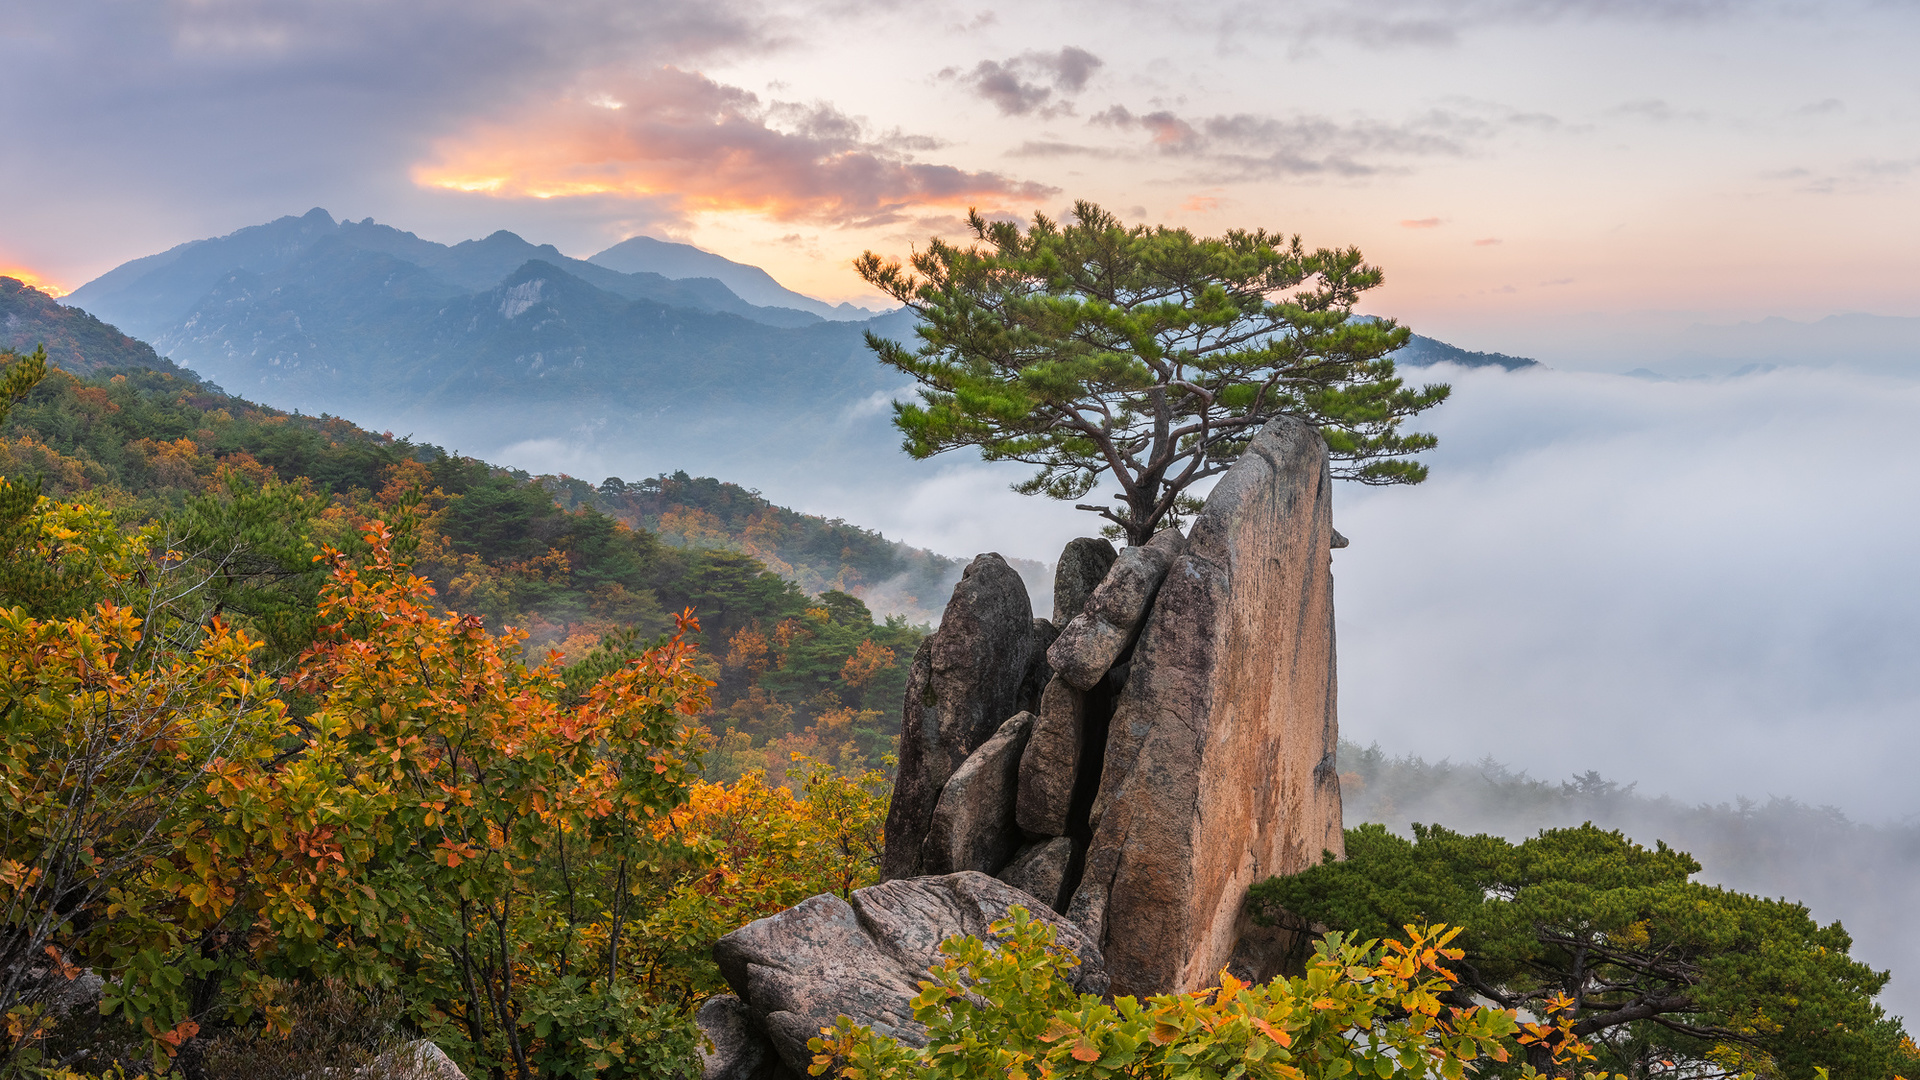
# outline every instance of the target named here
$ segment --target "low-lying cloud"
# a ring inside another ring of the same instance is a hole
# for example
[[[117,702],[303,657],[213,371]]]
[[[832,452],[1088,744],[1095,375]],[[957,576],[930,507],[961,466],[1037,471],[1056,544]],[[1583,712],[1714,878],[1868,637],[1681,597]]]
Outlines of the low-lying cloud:
[[[1920,814],[1910,765],[1920,754],[1920,580],[1911,572],[1913,536],[1920,530],[1920,466],[1906,445],[1920,422],[1920,382],[1839,371],[1786,369],[1739,378],[1674,383],[1554,371],[1450,372],[1456,395],[1425,424],[1441,436],[1431,480],[1416,489],[1340,489],[1335,516],[1353,545],[1336,555],[1343,729],[1349,737],[1432,758],[1494,756],[1549,779],[1591,769],[1686,801],[1779,795],[1838,806],[1867,820]]]
[[[748,211],[780,220],[868,226],[907,220],[912,210],[933,207],[1028,205],[1053,193],[1055,189],[999,175],[916,161],[914,154],[938,145],[905,133],[876,133],[831,105],[772,102],[693,72],[664,67],[633,76],[601,79],[561,101],[524,110],[440,141],[433,158],[414,169],[415,181],[427,186],[502,196],[543,198],[605,195],[670,196],[689,211]]]

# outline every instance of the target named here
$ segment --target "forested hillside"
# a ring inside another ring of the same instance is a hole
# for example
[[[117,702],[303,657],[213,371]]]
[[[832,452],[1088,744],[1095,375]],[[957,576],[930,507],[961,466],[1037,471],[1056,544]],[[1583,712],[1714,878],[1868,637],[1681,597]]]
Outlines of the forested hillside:
[[[865,583],[918,576],[936,585],[948,562],[850,526],[784,511],[731,485],[681,476],[597,491],[565,477],[535,478],[354,426],[339,418],[292,415],[222,393],[182,372],[128,369],[83,379],[55,368],[14,411],[0,437],[0,475],[111,511],[127,526],[157,522],[184,548],[221,565],[229,579],[220,608],[263,634],[275,662],[289,662],[313,639],[313,603],[323,571],[312,560],[324,544],[359,552],[366,523],[379,518],[400,529],[402,550],[448,608],[525,631],[527,656],[553,651],[585,676],[672,628],[672,614],[690,607],[701,622],[702,672],[716,681],[712,709],[700,717],[717,749],[708,764],[716,776],[767,763],[779,778],[797,750],[853,771],[884,761],[907,663],[923,631],[898,616],[879,625],[857,595]]]
[[[43,292],[11,277],[0,276],[0,349],[26,354],[44,344],[51,365],[82,375],[107,368],[134,367],[176,372],[182,371],[172,361],[158,355],[150,345],[125,334],[84,311],[61,304]]]

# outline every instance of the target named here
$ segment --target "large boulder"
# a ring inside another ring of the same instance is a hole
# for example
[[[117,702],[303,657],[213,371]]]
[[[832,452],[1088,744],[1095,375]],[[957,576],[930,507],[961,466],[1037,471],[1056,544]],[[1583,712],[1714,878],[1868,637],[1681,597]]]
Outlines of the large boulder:
[[[735,995],[723,994],[708,998],[696,1013],[696,1022],[706,1042],[700,1049],[702,1064],[701,1080],[771,1080],[791,1074],[773,1052],[770,1044],[752,1019],[745,1005]]]
[[[1088,723],[1089,693],[1076,688],[1057,675],[1048,683],[1041,696],[1038,712],[1019,767],[1015,820],[1022,831],[1034,837],[1064,836],[1068,831],[1069,815]]]
[[[1074,843],[1069,837],[1059,836],[1034,842],[1021,849],[1007,866],[996,875],[998,879],[1034,897],[1056,911],[1064,909],[1066,905],[1063,893],[1071,867]]]
[[[1090,594],[1083,610],[1061,629],[1048,651],[1048,662],[1057,674],[1079,690],[1091,690],[1134,641],[1169,568],[1185,547],[1185,541],[1177,529],[1167,529],[1155,535],[1146,545],[1122,550],[1101,583]]]
[[[944,613],[939,629],[923,641],[910,670],[904,701],[897,776],[884,834],[883,881],[922,873],[922,849],[939,797],[956,769],[1010,717],[1027,706],[1022,695],[1036,693],[1044,678],[1036,671],[1036,626],[1026,588],[1018,575],[998,554],[980,554],[965,570]]]
[[[1083,611],[1091,594],[1104,579],[1115,561],[1117,553],[1111,542],[1103,538],[1082,537],[1070,541],[1063,550],[1056,566],[1053,596],[1052,626],[1064,628]]]
[[[1283,418],[1270,423],[1217,485],[1193,525],[1185,555],[1175,561],[1159,588],[1109,728],[1098,792],[1090,818],[1095,828],[1069,912],[1104,950],[1114,993],[1138,995],[1211,986],[1234,953],[1248,886],[1271,875],[1294,873],[1318,862],[1322,851],[1342,852],[1340,797],[1334,761],[1337,737],[1330,487],[1325,442],[1308,424]],[[1054,664],[1067,674],[1056,642]]]
[[[939,798],[923,848],[922,861],[929,874],[944,874],[967,870],[995,873],[1007,864],[1021,845],[1022,835],[1015,819],[1015,804],[1022,758],[1035,720],[1031,713],[1021,712],[1010,718],[956,769]]]
[[[1056,942],[1081,957],[1071,981],[1080,992],[1105,993],[1107,983],[1098,950],[1078,927],[1034,904],[1034,897],[978,872],[963,873],[892,881],[854,891],[848,901],[827,893],[728,934],[717,943],[713,955],[724,977],[785,1064],[803,1076],[812,1057],[806,1043],[843,1015],[911,1045],[925,1045],[926,1030],[914,1020],[911,1004],[927,971],[939,961],[939,943],[958,934],[991,940],[990,924],[1020,905],[1054,927]]]
[[[430,1040],[420,1039],[403,1044],[380,1055],[368,1065],[356,1071],[356,1075],[364,1080],[466,1080],[465,1075],[437,1044]]]

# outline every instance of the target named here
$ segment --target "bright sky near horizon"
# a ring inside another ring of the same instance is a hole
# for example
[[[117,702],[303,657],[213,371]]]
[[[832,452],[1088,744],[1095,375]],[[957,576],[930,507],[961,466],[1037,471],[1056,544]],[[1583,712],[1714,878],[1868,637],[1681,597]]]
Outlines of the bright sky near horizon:
[[[0,44],[12,98],[0,126],[15,154],[0,180],[0,261],[67,290],[125,260],[318,205],[454,242],[506,227],[581,257],[640,231],[697,243],[830,300],[863,298],[848,262],[866,247],[898,255],[931,233],[955,234],[965,207],[1024,215],[1092,197],[1131,218],[1209,231],[1256,226],[1301,234],[1309,245],[1359,245],[1389,276],[1368,307],[1466,347],[1522,351],[1562,320],[1602,318],[1611,329],[1857,312],[1920,316],[1920,64],[1920,6],[1905,0],[1743,3],[1732,0],[1268,0],[1197,7],[1156,1],[1011,5],[843,0],[190,0],[3,3]]]

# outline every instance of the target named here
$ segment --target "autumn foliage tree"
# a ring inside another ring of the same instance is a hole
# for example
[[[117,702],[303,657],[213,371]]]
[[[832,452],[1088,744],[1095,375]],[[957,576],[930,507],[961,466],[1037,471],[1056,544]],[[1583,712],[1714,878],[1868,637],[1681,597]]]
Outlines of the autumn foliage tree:
[[[503,1077],[657,1076],[682,1068],[695,1048],[689,1009],[719,984],[705,951],[720,933],[810,893],[870,882],[885,794],[876,776],[854,781],[817,769],[796,795],[749,776],[732,789],[699,783],[695,774],[707,688],[683,631],[574,686],[557,665],[523,659],[520,635],[438,607],[431,587],[396,554],[393,531],[375,522],[358,557],[328,551],[314,643],[284,679],[258,666],[262,641],[191,604],[101,602],[78,616],[38,618],[19,605],[0,612],[0,706],[5,725],[0,787],[7,822],[0,859],[8,1060],[30,1065],[47,1042],[47,989],[83,967],[107,977],[103,1008],[149,1037],[159,1065],[203,1028],[282,1031],[299,988],[323,981],[398,993],[410,1028],[438,1040],[465,1065]],[[108,595],[189,594],[196,563],[150,550],[153,532],[121,534],[108,517],[56,504],[38,511],[62,540],[38,556],[83,561]]]

